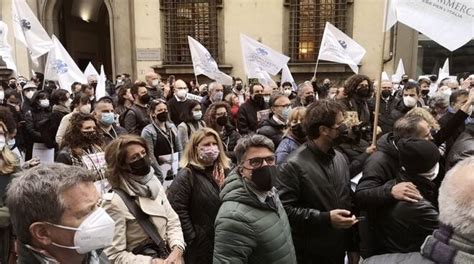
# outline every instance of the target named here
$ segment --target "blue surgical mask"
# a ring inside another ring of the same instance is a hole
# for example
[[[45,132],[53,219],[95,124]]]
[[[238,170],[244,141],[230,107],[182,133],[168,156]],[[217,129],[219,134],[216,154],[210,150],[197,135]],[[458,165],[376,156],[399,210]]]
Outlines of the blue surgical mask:
[[[105,125],[113,125],[111,124],[115,123],[115,114],[112,112],[108,112],[110,113],[103,113],[101,114],[101,118],[100,122]]]
[[[284,120],[288,120],[290,114],[292,109],[289,105],[288,107],[284,108],[281,114],[281,116]]]

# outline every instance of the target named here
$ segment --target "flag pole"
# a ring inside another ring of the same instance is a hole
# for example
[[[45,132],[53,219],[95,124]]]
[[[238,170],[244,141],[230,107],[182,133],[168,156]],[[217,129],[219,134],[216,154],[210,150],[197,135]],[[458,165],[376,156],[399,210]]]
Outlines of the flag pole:
[[[319,56],[318,54],[318,58],[316,62],[314,76],[313,74],[313,79],[316,80],[316,75],[319,62]]]
[[[376,101],[374,117],[373,130],[372,140],[372,144],[375,145],[376,143],[377,131],[379,114],[380,112],[380,105],[381,101],[380,97],[381,89],[381,75],[383,71],[384,66],[385,38],[385,26],[387,22],[388,2],[388,0],[386,0],[385,3],[384,21],[383,28],[384,26],[382,37],[383,35],[382,43],[380,63],[380,70],[376,79],[377,80],[376,93]]]

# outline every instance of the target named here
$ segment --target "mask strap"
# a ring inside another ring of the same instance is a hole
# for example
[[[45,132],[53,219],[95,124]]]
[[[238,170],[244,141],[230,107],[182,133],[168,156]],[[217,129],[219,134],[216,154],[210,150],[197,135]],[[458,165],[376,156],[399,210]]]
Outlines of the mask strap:
[[[44,223],[46,223],[53,226],[64,229],[69,230],[75,231],[79,231],[80,229],[81,228],[77,228],[65,226],[51,223],[47,222]]]
[[[62,245],[52,242],[52,246],[53,245],[60,248],[75,250],[79,248],[78,246],[66,246]]]

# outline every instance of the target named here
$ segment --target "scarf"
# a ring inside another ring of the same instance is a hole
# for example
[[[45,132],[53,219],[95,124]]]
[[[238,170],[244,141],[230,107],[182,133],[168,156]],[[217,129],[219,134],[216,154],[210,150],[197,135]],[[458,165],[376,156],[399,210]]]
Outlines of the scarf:
[[[126,175],[122,178],[122,183],[130,190],[135,194],[141,197],[148,198],[155,200],[159,193],[159,180],[155,176],[153,170],[145,176],[138,176],[130,174]]]
[[[421,254],[425,257],[437,263],[444,264],[463,264],[474,263],[474,248],[473,241],[465,238],[455,233],[454,232],[452,227],[440,223],[440,226],[438,230],[434,231],[433,235],[428,236],[421,247]]]
[[[52,110],[52,112],[59,112],[66,113],[66,114],[71,112],[66,106],[62,105],[53,105]]]
[[[224,183],[225,177],[224,169],[221,165],[216,162],[213,169],[212,173],[213,179],[217,184],[221,189]]]

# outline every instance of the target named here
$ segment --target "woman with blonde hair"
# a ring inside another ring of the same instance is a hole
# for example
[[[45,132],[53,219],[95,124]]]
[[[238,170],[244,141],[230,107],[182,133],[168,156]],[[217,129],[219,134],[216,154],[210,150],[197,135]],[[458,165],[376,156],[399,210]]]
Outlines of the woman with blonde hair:
[[[292,109],[287,120],[287,124],[289,128],[286,132],[281,141],[275,153],[276,157],[276,164],[281,164],[285,162],[290,153],[297,149],[298,147],[306,141],[306,135],[302,127],[301,123],[304,118],[306,110],[306,107],[297,107]]]
[[[182,263],[182,256],[185,246],[179,218],[169,203],[161,184],[151,168],[149,151],[146,142],[143,138],[133,135],[122,135],[110,143],[105,150],[105,156],[107,164],[107,178],[114,192],[110,193],[104,197],[103,207],[116,223],[113,243],[104,251],[112,263],[164,263]]]
[[[219,194],[224,182],[224,179],[229,168],[230,160],[225,154],[223,145],[217,132],[209,128],[203,128],[194,133],[185,148],[181,163],[182,168],[168,190],[168,198],[172,206],[179,216],[181,223],[186,243],[188,245],[185,255],[185,262],[198,264],[201,263],[212,263],[214,236],[214,222],[220,206],[220,201]]]

